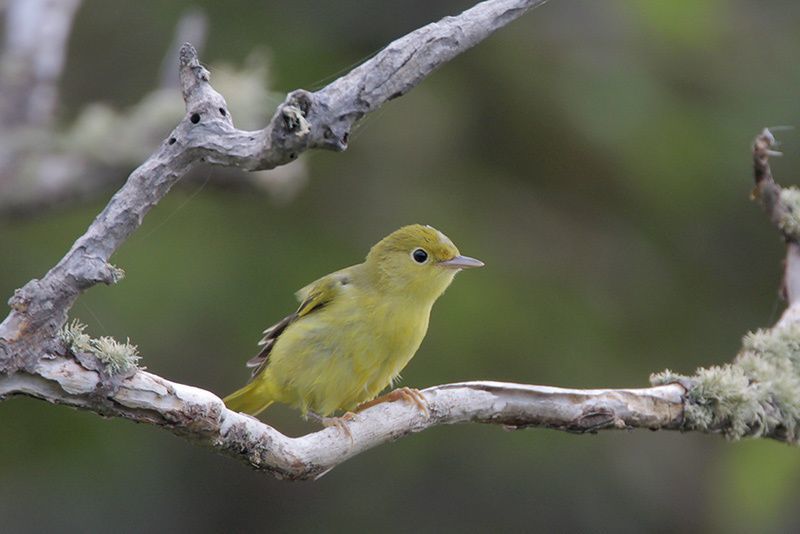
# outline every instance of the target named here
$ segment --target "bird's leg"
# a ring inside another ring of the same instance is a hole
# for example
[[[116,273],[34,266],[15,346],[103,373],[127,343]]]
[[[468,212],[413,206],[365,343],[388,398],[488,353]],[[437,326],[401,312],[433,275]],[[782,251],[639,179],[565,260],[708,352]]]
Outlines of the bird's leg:
[[[361,404],[354,411],[358,413],[368,408],[384,402],[393,402],[399,400],[415,404],[419,410],[425,417],[429,417],[430,413],[428,407],[427,402],[423,394],[416,388],[403,387],[394,390],[386,394]]]
[[[347,412],[340,417],[325,417],[313,412],[308,412],[308,416],[313,420],[326,428],[335,427],[343,433],[350,439],[351,443],[353,442],[353,437],[351,432],[347,423],[353,420],[356,415],[352,412]]]

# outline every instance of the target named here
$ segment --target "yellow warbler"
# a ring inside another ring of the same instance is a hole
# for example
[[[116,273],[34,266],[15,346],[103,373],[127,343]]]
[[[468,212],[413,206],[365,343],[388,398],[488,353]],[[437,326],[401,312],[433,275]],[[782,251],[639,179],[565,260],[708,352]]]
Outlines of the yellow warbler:
[[[310,413],[322,418],[338,410],[349,411],[370,400],[395,380],[420,346],[427,330],[432,305],[451,283],[456,273],[462,269],[484,266],[479,260],[460,255],[452,241],[436,229],[421,225],[408,225],[394,232],[372,247],[364,262],[335,272],[319,279],[297,292],[298,310],[266,330],[260,343],[264,349],[246,364],[255,368],[251,381],[244,387],[224,399],[230,409],[256,415],[276,401],[299,408],[304,417]],[[402,396],[409,396],[407,388]]]

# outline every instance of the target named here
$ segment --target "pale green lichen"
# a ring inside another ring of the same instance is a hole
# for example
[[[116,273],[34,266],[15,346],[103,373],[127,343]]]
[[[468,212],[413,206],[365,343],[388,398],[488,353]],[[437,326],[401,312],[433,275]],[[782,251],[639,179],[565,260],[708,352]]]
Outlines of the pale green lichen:
[[[66,324],[59,332],[59,337],[66,345],[70,350],[82,352],[91,352],[92,348],[91,341],[91,337],[85,333],[86,325],[82,324],[79,320],[75,319],[70,323]]]
[[[698,369],[694,376],[679,375],[668,370],[652,375],[651,382],[655,385],[677,382],[683,384],[687,389],[684,417],[684,426],[688,429],[721,432],[730,439],[738,439],[745,436],[773,436],[795,443],[800,442],[800,325],[753,332],[744,337],[742,350],[731,364]]]
[[[120,282],[125,276],[125,272],[122,268],[109,264],[112,272],[112,279],[114,284]]]
[[[800,189],[793,187],[788,187],[781,190],[780,195],[780,200],[785,209],[778,221],[778,225],[782,232],[787,236],[795,238],[800,238]]]
[[[64,326],[59,332],[59,336],[71,352],[76,353],[92,354],[104,364],[109,374],[113,375],[127,372],[137,368],[140,358],[137,347],[128,340],[122,343],[108,336],[104,336],[94,339],[85,333],[86,326],[76,319]]]
[[[651,384],[655,386],[673,383],[683,383],[690,379],[687,376],[674,372],[669,369],[665,369],[664,371],[653,373],[651,374],[650,379]]]
[[[102,361],[103,361],[111,374],[115,374],[124,373],[138,367],[138,362],[140,359],[137,346],[131,344],[128,338],[125,343],[119,342],[111,337],[104,336],[92,341],[94,349],[93,353]]]

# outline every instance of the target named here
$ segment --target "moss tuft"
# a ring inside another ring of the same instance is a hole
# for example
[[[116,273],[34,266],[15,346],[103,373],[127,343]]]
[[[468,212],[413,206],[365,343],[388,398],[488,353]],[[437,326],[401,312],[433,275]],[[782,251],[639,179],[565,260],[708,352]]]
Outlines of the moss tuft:
[[[127,372],[138,367],[138,362],[140,359],[137,346],[131,344],[128,338],[125,343],[119,342],[111,337],[104,336],[92,341],[94,355],[105,364],[110,374],[117,374]]]
[[[76,319],[59,330],[59,337],[71,352],[76,353],[92,354],[103,363],[109,374],[113,375],[127,372],[137,368],[140,358],[137,347],[128,340],[124,343],[119,342],[111,337],[105,336],[95,339],[85,333],[86,326]]]
[[[82,352],[90,352],[92,348],[91,343],[91,339],[89,335],[85,333],[86,325],[82,324],[78,319],[74,319],[71,323],[66,324],[59,332],[59,337],[66,345],[70,350]]]

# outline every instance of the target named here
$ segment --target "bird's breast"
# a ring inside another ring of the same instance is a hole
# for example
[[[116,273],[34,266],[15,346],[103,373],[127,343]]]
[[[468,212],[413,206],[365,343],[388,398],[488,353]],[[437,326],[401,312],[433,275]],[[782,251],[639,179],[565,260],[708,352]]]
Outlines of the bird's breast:
[[[379,305],[373,308],[365,325],[369,332],[364,334],[373,339],[372,349],[353,355],[359,373],[364,377],[364,385],[370,399],[391,383],[408,363],[419,347],[427,331],[430,307]]]

